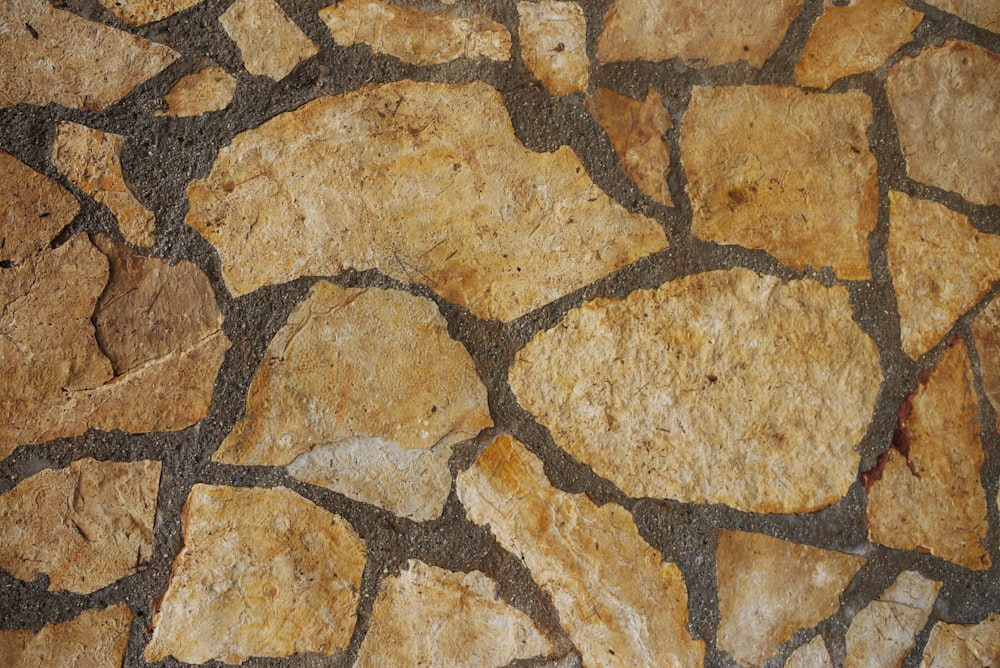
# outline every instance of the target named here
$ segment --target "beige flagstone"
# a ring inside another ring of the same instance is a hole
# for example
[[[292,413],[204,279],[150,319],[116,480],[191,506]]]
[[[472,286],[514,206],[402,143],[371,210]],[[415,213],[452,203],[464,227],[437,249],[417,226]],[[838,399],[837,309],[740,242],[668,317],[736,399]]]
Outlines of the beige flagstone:
[[[246,71],[254,75],[264,75],[276,81],[283,79],[301,62],[316,55],[319,49],[285,13],[275,0],[237,0],[218,18],[223,28],[240,50]]]
[[[1000,33],[1000,5],[994,0],[925,0],[927,4],[956,15],[968,22],[996,33]]]
[[[165,19],[179,12],[198,4],[202,0],[100,0],[101,4],[124,21],[133,25],[140,26]]]
[[[134,615],[126,604],[120,603],[102,610],[90,609],[65,622],[45,625],[37,634],[28,630],[0,631],[0,664],[8,668],[30,668],[66,666],[85,668],[121,668],[126,649],[130,625]]]
[[[821,635],[817,635],[808,643],[795,650],[789,657],[783,668],[833,668],[833,664],[830,657],[823,638]]]
[[[0,260],[17,266],[28,258],[48,248],[55,236],[75,218],[80,208],[74,196],[59,184],[21,162],[5,151],[0,150]]]
[[[939,622],[933,627],[925,648],[920,668],[990,668],[1000,665],[1000,615],[992,612],[986,619],[977,624],[962,625]]]
[[[167,107],[165,111],[156,110],[155,114],[180,117],[191,117],[225,109],[231,103],[237,87],[237,80],[219,66],[208,66],[199,71],[185,76],[178,80],[165,96]]]
[[[979,359],[985,393],[996,411],[1000,415],[1000,299],[994,298],[974,321],[972,330]],[[1000,418],[997,425],[1000,426]]]
[[[588,84],[589,62],[586,46],[586,18],[580,5],[574,2],[558,0],[540,0],[518,3],[517,7],[519,20],[518,29],[523,60],[527,68],[552,95],[563,95],[575,92],[586,92]]]

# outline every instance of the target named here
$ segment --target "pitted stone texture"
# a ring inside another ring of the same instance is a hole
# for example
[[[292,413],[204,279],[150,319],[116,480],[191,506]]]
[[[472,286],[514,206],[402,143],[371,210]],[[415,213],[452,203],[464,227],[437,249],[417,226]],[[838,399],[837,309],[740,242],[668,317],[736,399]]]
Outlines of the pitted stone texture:
[[[154,76],[171,64],[180,55],[170,48],[80,17],[70,12],[54,8],[45,0],[4,0],[0,5],[0,32],[5,47],[0,51],[0,109],[23,103],[42,106],[53,102],[70,108],[99,111],[119,101],[141,83]]]
[[[552,95],[563,95],[575,92],[586,92],[588,84],[589,61],[586,48],[586,19],[581,7],[575,2],[556,0],[540,0],[518,3],[517,7],[519,19],[518,31],[521,44],[522,57],[527,68]]]
[[[674,0],[668,3],[661,0],[617,0],[605,15],[605,28],[599,39],[597,57],[604,62],[643,60],[657,62],[679,57],[687,61],[705,60],[709,66],[744,60],[757,69],[777,50],[789,26],[802,10],[804,0],[763,0],[759,2],[746,2],[742,0]]]
[[[237,0],[218,18],[224,30],[240,49],[246,71],[254,75],[264,75],[276,81],[283,79],[302,61],[316,55],[318,51],[315,45],[296,24],[292,22],[275,0]]]
[[[759,666],[775,654],[780,644],[788,640],[796,631],[814,626],[837,611],[840,596],[865,561],[860,557],[788,542],[762,534],[722,530],[718,539],[717,568],[720,616],[717,645],[743,666]]]
[[[698,503],[722,503],[748,512],[809,512],[836,502],[856,479],[859,456],[854,448],[866,432],[882,377],[876,347],[852,319],[848,293],[840,286],[829,288],[809,279],[782,284],[778,279],[740,268],[686,276],[655,290],[636,291],[623,300],[597,299],[572,310],[556,328],[539,333],[519,352],[509,372],[509,383],[520,403],[551,431],[556,444],[634,497],[663,497]]]
[[[992,302],[984,309],[976,319],[972,329],[980,362],[983,382],[985,393],[996,411],[1000,416],[1000,298],[994,298]]]
[[[993,613],[980,623],[967,625],[939,622],[933,627],[924,651],[920,668],[992,668],[1000,664],[1000,615]]]
[[[867,519],[872,540],[897,549],[925,551],[970,569],[990,568],[991,560],[982,543],[987,533],[985,492],[980,481],[980,470],[984,462],[984,452],[980,437],[979,412],[966,345],[957,338],[946,351],[926,380],[922,379],[916,391],[907,400],[900,412],[900,422],[893,446],[879,463],[882,475],[871,484],[868,495]]]
[[[103,610],[86,610],[70,620],[56,624],[47,624],[36,634],[29,630],[11,631],[0,631],[0,664],[8,668],[29,668],[70,666],[82,668],[121,668],[127,644],[130,624],[134,616],[126,604],[121,603]]]
[[[910,8],[901,0],[855,0],[848,6],[838,6],[826,0],[823,14],[816,21],[799,62],[795,68],[795,79],[801,85],[826,89],[835,81],[845,76],[873,70],[879,67],[900,47],[913,39],[912,31],[922,22],[923,14]]]
[[[412,666],[462,666],[470,668],[500,668],[517,659],[527,659],[549,654],[553,647],[537,630],[529,617],[500,599],[496,584],[481,572],[455,573],[411,559],[400,574],[383,580],[373,609],[370,627],[360,648],[355,668],[408,668]]]
[[[319,11],[320,18],[325,22],[337,44],[343,46],[366,44],[377,54],[386,54],[415,65],[436,65],[462,58],[471,59],[484,58],[497,61],[509,61],[511,48],[511,35],[505,26],[484,15],[476,14],[467,18],[448,13],[435,13],[379,0],[344,0]]]
[[[100,0],[101,4],[124,21],[132,25],[140,26],[165,19],[179,12],[198,4],[202,0]]]
[[[457,476],[457,492],[471,520],[479,525],[488,525],[500,544],[523,561],[540,587],[550,594],[563,626],[582,655],[584,667],[656,665],[702,666],[705,651],[703,641],[692,639],[687,630],[687,593],[683,578],[677,566],[663,562],[661,554],[642,539],[629,513],[613,503],[598,508],[583,494],[568,494],[552,487],[544,475],[542,462],[511,437],[499,436],[482,452],[473,467]]]
[[[361,577],[365,562],[365,544],[344,519],[317,506],[286,488],[261,489],[224,487],[195,484],[182,512],[184,547],[175,560],[169,586],[153,619],[154,632],[145,652],[146,661],[157,661],[170,656],[187,663],[203,663],[214,659],[239,664],[251,656],[282,657],[307,651],[330,655],[346,647],[355,627]]]
[[[808,643],[800,647],[794,651],[784,665],[784,668],[833,668],[833,664],[822,636],[818,635]]]
[[[872,121],[872,101],[860,91],[831,94],[808,93],[792,88],[769,86],[742,86],[734,87],[695,87],[681,126],[680,146],[693,212],[692,233],[701,239],[765,250],[792,267],[831,267],[840,278],[864,280],[872,277],[868,265],[868,235],[877,223],[878,203],[877,167],[865,131]]]
[[[915,57],[906,57],[889,70],[886,91],[899,128],[900,142],[906,161],[908,175],[917,181],[958,193],[974,204],[1000,204],[1000,125],[995,122],[1000,113],[1000,56],[974,44],[950,39],[943,46],[926,48]]]
[[[657,221],[626,211],[588,178],[582,164],[567,146],[550,153],[531,152],[517,139],[499,93],[484,83],[446,84],[401,81],[316,100],[241,134],[221,150],[209,178],[191,183],[188,222],[219,250],[227,286],[237,295],[304,275],[331,275],[346,269],[377,269],[403,282],[426,284],[448,300],[467,306],[479,317],[512,320],[666,246],[665,233]]]
[[[163,115],[179,117],[188,117],[201,116],[207,113],[223,110],[231,103],[237,87],[237,80],[219,66],[208,66],[198,72],[183,76],[164,97],[168,108],[164,111],[156,111],[156,115]]]
[[[152,552],[152,533],[160,474],[160,462],[142,461],[130,463],[105,462],[83,459],[72,463],[68,468],[42,471],[26,479],[0,497],[0,567],[21,580],[32,581],[40,572],[49,575],[49,590],[66,590],[86,594],[93,592],[144,568]]]
[[[0,149],[0,260],[17,266],[26,259],[46,249],[59,232],[73,220],[79,211],[79,204],[71,193],[61,186]]]
[[[927,4],[953,14],[968,22],[996,33],[1000,33],[1000,5],[994,0],[925,0]]]
[[[890,226],[888,248],[888,262],[897,298],[902,346],[910,357],[916,358],[935,346],[952,327],[958,318],[988,294],[994,281],[1000,279],[1000,236],[981,232],[970,224],[967,217],[932,201],[918,199],[901,192],[890,191]]]

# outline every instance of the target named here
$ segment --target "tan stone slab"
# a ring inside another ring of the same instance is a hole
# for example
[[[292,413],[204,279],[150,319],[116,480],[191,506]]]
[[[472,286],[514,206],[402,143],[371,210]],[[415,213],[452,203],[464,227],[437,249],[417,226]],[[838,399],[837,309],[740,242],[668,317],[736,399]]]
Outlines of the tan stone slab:
[[[991,560],[982,543],[987,533],[985,492],[980,481],[980,470],[985,460],[980,436],[979,409],[974,388],[968,352],[963,341],[955,339],[926,379],[922,378],[916,390],[906,401],[900,411],[900,423],[891,448],[881,457],[875,470],[869,474],[867,518],[871,539],[893,548],[926,552],[971,569],[989,569]]]
[[[674,0],[668,3],[661,0],[617,0],[605,15],[605,28],[599,39],[597,57],[604,62],[643,60],[657,62],[679,57],[689,62],[703,60],[710,66],[743,60],[758,68],[777,50],[789,26],[802,10],[804,0],[763,0],[755,3],[742,0]]]
[[[972,625],[951,624],[939,621],[933,628],[925,648],[920,668],[989,668],[1000,665],[1000,615],[992,612],[987,618],[978,624]]]
[[[510,59],[511,35],[505,26],[482,14],[463,17],[450,13],[435,13],[379,0],[345,0],[320,10],[318,15],[327,25],[337,44],[344,46],[363,44],[369,45],[374,53],[390,55],[415,65],[437,65],[461,58],[470,59],[484,58],[504,62]]]
[[[127,644],[130,624],[134,616],[126,604],[121,603],[103,610],[86,610],[68,621],[56,624],[47,624],[36,634],[28,630],[20,631],[0,631],[0,664],[8,668],[30,668],[68,666],[84,668],[121,668]]]
[[[687,628],[688,609],[686,587],[678,567],[663,561],[661,554],[641,538],[630,514],[618,505],[595,506],[584,494],[568,494],[552,487],[544,475],[542,462],[510,436],[499,436],[482,452],[473,467],[457,476],[457,493],[471,520],[479,525],[488,525],[500,544],[523,561],[540,587],[550,595],[562,624],[582,656],[584,667],[658,665],[679,666],[702,666],[705,643],[691,638]]]
[[[995,123],[1000,111],[1000,56],[974,44],[957,40],[948,40],[943,46],[926,48],[915,57],[904,58],[889,70],[886,89],[891,107],[896,119],[908,174],[914,180],[957,193],[976,205],[1000,204],[1000,124]]]
[[[586,51],[586,18],[580,5],[574,2],[555,0],[540,0],[528,2],[519,2],[517,6],[519,21],[518,29],[523,61],[528,69],[552,95],[563,95],[575,92],[586,92],[590,62]]]
[[[850,5],[838,6],[826,0],[823,13],[815,23],[800,60],[795,67],[795,79],[801,85],[826,89],[835,81],[846,76],[876,69],[903,45],[913,40],[912,32],[921,22],[923,14],[910,8],[901,0],[854,0]]]
[[[996,411],[1000,416],[1000,298],[994,298],[975,320],[972,330],[980,362],[981,371],[985,393]],[[997,425],[1000,427],[1000,418]]]
[[[1000,279],[1000,236],[981,232],[971,225],[967,217],[932,201],[918,199],[901,192],[890,191],[890,226],[888,248],[888,261],[896,294],[899,313],[902,348],[910,357],[916,358],[935,346],[952,327],[958,318],[986,296],[995,280]]]
[[[827,506],[843,496],[856,479],[859,457],[855,447],[866,431],[882,378],[876,346],[853,321],[847,290],[839,286],[827,288],[809,279],[782,284],[778,279],[738,268],[686,276],[655,290],[639,290],[622,300],[597,299],[570,311],[556,328],[538,334],[519,352],[509,372],[509,383],[519,402],[549,429],[559,446],[634,497],[663,497],[698,503],[721,503],[750,512],[809,512]]]
[[[927,4],[956,15],[963,20],[996,33],[1000,33],[1000,5],[994,0],[925,0]]]
[[[667,182],[670,165],[670,149],[663,136],[672,126],[670,116],[657,92],[650,87],[644,100],[636,100],[603,87],[587,99],[585,106],[588,111],[608,134],[620,158],[623,170],[628,177],[634,181],[642,192],[664,206],[673,206]]]
[[[411,559],[399,575],[384,579],[373,607],[370,627],[360,648],[355,668],[408,668],[412,666],[461,666],[471,668],[500,668],[517,659],[527,659],[549,654],[554,648],[538,631],[529,617],[500,599],[495,582],[480,572],[455,573]]]
[[[688,180],[686,187],[693,208],[692,233],[701,239],[765,250],[785,264],[798,268],[831,266],[839,278],[862,280],[872,277],[868,265],[868,236],[877,223],[878,203],[877,166],[865,132],[872,121],[871,99],[858,90],[833,95],[808,93],[793,88],[770,86],[740,86],[736,87],[695,87],[681,126],[680,141],[681,158]]]
[[[187,663],[203,663],[214,659],[229,663],[240,663],[252,656],[281,657],[309,651],[329,655],[347,647],[355,625],[361,580],[365,562],[365,543],[345,520],[281,486],[271,489],[237,488],[195,484],[181,516],[185,545],[175,560],[168,588],[153,619],[153,636],[145,651],[146,661],[157,661],[170,656]]]
[[[224,30],[239,48],[247,71],[251,74],[267,76],[276,81],[283,79],[301,62],[316,55],[318,51],[315,45],[305,34],[284,12],[275,0],[237,0],[218,18]]]
[[[512,320],[668,245],[662,228],[656,221],[627,211],[593,183],[569,146],[547,154],[530,151],[517,138],[499,92],[483,83],[454,84],[422,83],[404,80],[316,100],[241,134],[221,150],[209,177],[190,184],[188,222],[219,250],[227,286],[236,295],[305,275],[334,275],[347,268],[377,269],[401,281],[426,284],[448,300],[467,306],[479,317]]]
[[[42,471],[24,480],[0,497],[0,567],[19,579],[31,582],[40,573],[49,575],[49,590],[66,590],[88,594],[145,568],[152,553],[152,533],[161,466],[156,460],[129,463],[107,462],[84,459],[72,463],[68,468]]]
[[[80,17],[70,12],[53,8],[46,0],[4,0],[0,5],[0,30],[3,34],[4,48],[0,53],[0,109],[23,103],[35,105],[59,104],[70,108],[99,111],[119,101],[141,83],[154,76],[171,64],[180,55],[170,48]]]
[[[865,561],[860,557],[788,542],[762,534],[722,530],[718,538],[717,567],[720,622],[717,645],[743,666],[759,666],[776,653],[779,646],[800,629],[811,628],[836,612],[840,604],[840,596]]]
[[[0,260],[15,265],[47,248],[56,235],[75,218],[79,211],[79,204],[71,193],[57,183],[31,168],[4,151],[0,149]]]
[[[237,80],[219,66],[209,66],[197,72],[182,77],[168,92],[165,97],[168,108],[164,111],[155,111],[157,115],[181,117],[194,117],[225,109],[231,103],[237,87]]]
[[[808,643],[800,647],[794,651],[784,665],[784,668],[833,668],[833,664],[822,636],[818,635]]]
[[[132,25],[140,26],[165,19],[179,12],[198,4],[202,0],[100,0],[101,4],[124,21]]]

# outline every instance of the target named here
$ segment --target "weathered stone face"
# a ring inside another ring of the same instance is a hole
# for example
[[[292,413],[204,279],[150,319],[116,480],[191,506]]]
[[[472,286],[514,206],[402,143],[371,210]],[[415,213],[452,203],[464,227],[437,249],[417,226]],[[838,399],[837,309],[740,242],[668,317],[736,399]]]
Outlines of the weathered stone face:
[[[318,51],[315,45],[296,24],[292,22],[275,0],[237,0],[218,18],[224,29],[240,50],[246,71],[254,75],[264,75],[276,81],[283,79],[302,61],[316,55]]]
[[[540,0],[518,3],[517,7],[519,20],[518,31],[521,44],[522,57],[526,66],[552,95],[561,95],[576,92],[586,92],[588,84],[589,60],[586,49],[586,20],[582,9],[577,3],[559,0]]]
[[[44,666],[76,666],[92,668],[120,668],[125,654],[130,624],[134,616],[127,604],[121,603],[103,610],[87,610],[70,620],[56,624],[47,624],[36,634],[28,630],[16,631],[0,631],[0,664],[13,668]]]
[[[951,624],[940,621],[933,626],[919,668],[986,668],[1000,664],[1000,615],[992,613],[979,624]]]
[[[208,113],[225,109],[233,99],[237,86],[237,80],[219,66],[208,66],[198,72],[187,75],[178,80],[165,96],[167,107],[166,111],[156,111],[158,115],[185,117],[201,116]]]
[[[992,0],[929,0],[927,4],[958,16],[968,22],[996,33],[1000,31],[1000,6]]]
[[[162,20],[199,3],[202,0],[100,0],[101,4],[127,23],[138,26]]]
[[[783,668],[833,668],[833,664],[830,657],[822,636],[818,635],[814,639],[794,651],[786,662]]]
[[[995,298],[981,313],[976,319],[972,329],[979,358],[985,393],[996,411],[1000,414],[1000,299]]]

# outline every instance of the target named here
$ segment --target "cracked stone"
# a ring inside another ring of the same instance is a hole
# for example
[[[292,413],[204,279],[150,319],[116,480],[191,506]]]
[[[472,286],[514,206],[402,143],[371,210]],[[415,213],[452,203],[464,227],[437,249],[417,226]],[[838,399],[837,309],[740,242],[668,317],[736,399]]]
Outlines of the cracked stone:
[[[62,186],[26,165],[4,151],[0,149],[0,261],[16,265],[48,248],[55,236],[75,218],[80,208],[74,196]]]
[[[996,33],[1000,33],[1000,5],[994,0],[925,0],[927,4],[955,15],[965,21]]]
[[[188,222],[219,250],[226,285],[236,295],[305,275],[334,275],[347,268],[361,271],[375,268],[404,283],[424,283],[446,299],[465,306],[481,317],[512,320],[668,245],[662,227],[655,220],[628,212],[592,182],[569,146],[546,154],[529,150],[517,139],[499,92],[483,83],[454,84],[422,83],[405,80],[316,100],[241,134],[220,151],[209,178],[191,183]]]
[[[995,299],[985,308],[975,320],[972,330],[980,362],[985,393],[1000,417],[1000,297]],[[998,427],[1000,427],[1000,418],[998,418]]]
[[[552,95],[563,95],[575,92],[586,92],[588,84],[589,61],[586,48],[586,19],[582,9],[577,3],[557,0],[540,0],[528,2],[519,2],[517,6],[519,21],[518,29],[523,61],[528,69]]]
[[[239,49],[247,72],[253,75],[264,75],[276,81],[282,80],[301,62],[316,55],[318,51],[315,45],[306,35],[284,12],[275,0],[237,0],[218,18],[225,31]]]
[[[127,23],[137,26],[141,26],[162,20],[199,3],[202,0],[99,0],[103,6]]]
[[[571,310],[557,327],[537,334],[518,354],[509,372],[509,383],[519,402],[551,431],[556,444],[634,497],[662,497],[697,503],[722,503],[744,511],[767,513],[811,512],[839,500],[856,479],[860,458],[855,448],[868,426],[882,378],[876,346],[853,321],[848,292],[841,286],[828,288],[808,278],[783,284],[776,278],[739,268],[692,275],[668,283],[656,290],[639,290],[622,300],[598,299]]]
[[[692,233],[701,239],[762,249],[793,268],[831,266],[839,278],[864,281],[872,276],[868,266],[868,236],[877,223],[879,193],[876,162],[865,133],[872,120],[872,100],[859,90],[836,94],[807,93],[793,88],[770,86],[698,87],[693,90],[690,104],[684,115],[680,135],[681,159],[686,171],[693,213]]]
[[[29,630],[0,631],[0,664],[9,668],[36,668],[40,666],[71,666],[83,668],[121,668],[126,650],[130,625],[134,616],[126,603],[120,603],[102,610],[90,609],[65,622],[45,625],[37,634]]]
[[[157,115],[181,117],[194,117],[225,109],[231,103],[237,87],[237,80],[219,66],[208,66],[197,72],[181,77],[165,96],[167,107],[165,111],[155,111]]]
[[[541,461],[510,436],[499,436],[480,455],[473,467],[457,476],[457,493],[471,520],[480,526],[487,525],[502,547],[522,560],[540,587],[550,595],[563,626],[582,655],[584,667],[654,665],[701,666],[704,658],[704,642],[692,639],[687,629],[687,594],[683,576],[675,565],[664,562],[660,553],[642,539],[629,512],[612,503],[598,508],[584,494],[569,494],[556,489],[546,479]]]
[[[988,668],[1000,665],[1000,615],[992,612],[984,621],[974,625],[950,624],[942,621],[934,625],[925,648],[920,668]]]
[[[817,635],[808,643],[795,650],[789,657],[783,668],[833,668],[833,664],[823,638],[821,635]]]

